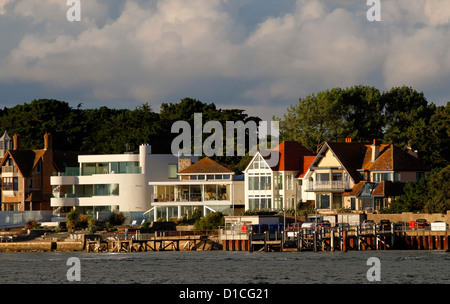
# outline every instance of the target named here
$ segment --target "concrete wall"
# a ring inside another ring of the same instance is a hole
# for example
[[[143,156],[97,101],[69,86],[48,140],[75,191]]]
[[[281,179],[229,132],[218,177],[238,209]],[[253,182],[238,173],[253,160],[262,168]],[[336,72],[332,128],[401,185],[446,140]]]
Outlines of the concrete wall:
[[[367,220],[374,220],[376,223],[383,219],[387,219],[395,223],[401,221],[408,223],[410,221],[414,221],[418,219],[426,219],[430,223],[436,221],[441,221],[445,222],[450,225],[450,210],[446,214],[442,214],[438,213],[432,214],[422,213],[418,214],[409,212],[400,214],[367,214]]]
[[[35,220],[38,222],[50,222],[52,215],[52,211],[4,211],[0,213],[0,229],[8,228],[21,227],[25,226],[28,221]]]

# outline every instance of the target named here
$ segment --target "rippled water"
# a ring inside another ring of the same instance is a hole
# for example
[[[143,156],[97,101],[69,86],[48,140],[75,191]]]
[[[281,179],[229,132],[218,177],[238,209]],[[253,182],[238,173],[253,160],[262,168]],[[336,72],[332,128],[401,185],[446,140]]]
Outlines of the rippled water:
[[[219,284],[259,284],[263,283],[276,284],[308,284],[327,283],[338,284],[342,283],[359,284],[367,284],[366,274],[371,266],[366,265],[369,257],[379,257],[381,264],[381,283],[434,284],[445,284],[450,282],[450,254],[442,251],[392,251],[308,252],[259,253],[216,251],[197,252],[152,252],[130,253],[86,253],[82,252],[58,253],[0,253],[0,284],[9,283],[23,283],[27,284],[46,283],[55,284],[68,283],[66,274],[71,266],[66,266],[69,257],[79,257],[81,264],[81,283],[95,283],[116,284],[120,283],[165,284],[202,284],[206,283]]]

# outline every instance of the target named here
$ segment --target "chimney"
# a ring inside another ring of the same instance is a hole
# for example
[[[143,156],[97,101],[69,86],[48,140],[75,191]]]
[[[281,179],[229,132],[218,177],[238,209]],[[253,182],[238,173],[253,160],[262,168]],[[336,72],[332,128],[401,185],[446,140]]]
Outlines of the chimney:
[[[180,172],[189,167],[192,165],[192,159],[190,158],[179,158],[178,163],[178,172]]]
[[[52,135],[49,133],[45,133],[44,138],[44,150],[52,150]]]
[[[20,134],[14,134],[13,139],[13,150],[18,150],[20,149],[20,145],[21,141],[20,138]]]
[[[372,150],[372,157],[371,161],[374,162],[377,158],[379,156],[380,150],[380,145],[378,140],[374,138],[373,143],[371,146]]]

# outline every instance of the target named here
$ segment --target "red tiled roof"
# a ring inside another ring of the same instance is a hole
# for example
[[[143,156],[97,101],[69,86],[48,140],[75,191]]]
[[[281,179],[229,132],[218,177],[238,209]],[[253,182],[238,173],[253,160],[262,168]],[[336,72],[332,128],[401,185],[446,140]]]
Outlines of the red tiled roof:
[[[234,172],[219,164],[208,157],[206,157],[193,164],[187,168],[179,172],[179,174],[187,174],[216,173],[233,174]]]
[[[297,173],[296,179],[297,178],[302,178],[304,177],[306,173],[309,169],[315,158],[315,156],[304,156],[303,159],[303,169]]]
[[[272,166],[271,169],[275,171],[299,171],[303,173],[306,172],[309,167],[308,165],[305,172],[304,159],[305,156],[314,156],[314,154],[300,144],[296,142],[288,141],[284,141],[272,150],[279,152],[279,160],[276,166]]]

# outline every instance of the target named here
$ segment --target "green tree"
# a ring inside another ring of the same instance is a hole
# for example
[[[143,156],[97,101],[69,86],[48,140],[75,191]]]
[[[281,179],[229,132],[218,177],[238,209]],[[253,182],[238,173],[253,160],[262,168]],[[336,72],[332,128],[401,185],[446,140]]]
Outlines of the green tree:
[[[320,92],[316,94],[312,94],[300,99],[298,105],[291,105],[287,110],[282,119],[277,118],[280,122],[280,130],[282,140],[289,140],[298,142],[311,151],[316,151],[318,147],[322,142],[334,139],[341,138],[344,127],[342,113],[342,90],[338,88]]]
[[[79,213],[77,209],[75,208],[69,211],[66,216],[66,224],[69,231],[70,232],[72,232],[72,230],[79,221]]]
[[[195,222],[194,227],[197,230],[206,230],[217,229],[221,226],[224,226],[224,215],[220,212],[214,212],[208,214],[204,217],[200,219]]]
[[[430,177],[429,184],[429,191],[432,195],[431,199],[429,199],[425,205],[425,211],[429,213],[444,213],[448,210],[450,210],[450,164],[448,166],[436,172]]]
[[[411,147],[412,148],[418,151],[419,157],[428,164],[433,167],[446,167],[450,162],[450,102],[445,106],[434,107],[436,106],[430,104],[429,109],[434,112],[430,117],[426,116],[417,118],[412,122],[407,132]]]
[[[415,124],[426,124],[434,113],[435,107],[434,105],[429,105],[427,100],[422,92],[419,93],[410,87],[402,86],[404,87],[396,87],[387,92],[383,92],[382,97],[382,101],[385,106],[384,112],[385,122],[385,130],[384,139],[386,142],[393,143],[403,148],[409,145],[412,135],[411,130]]]

